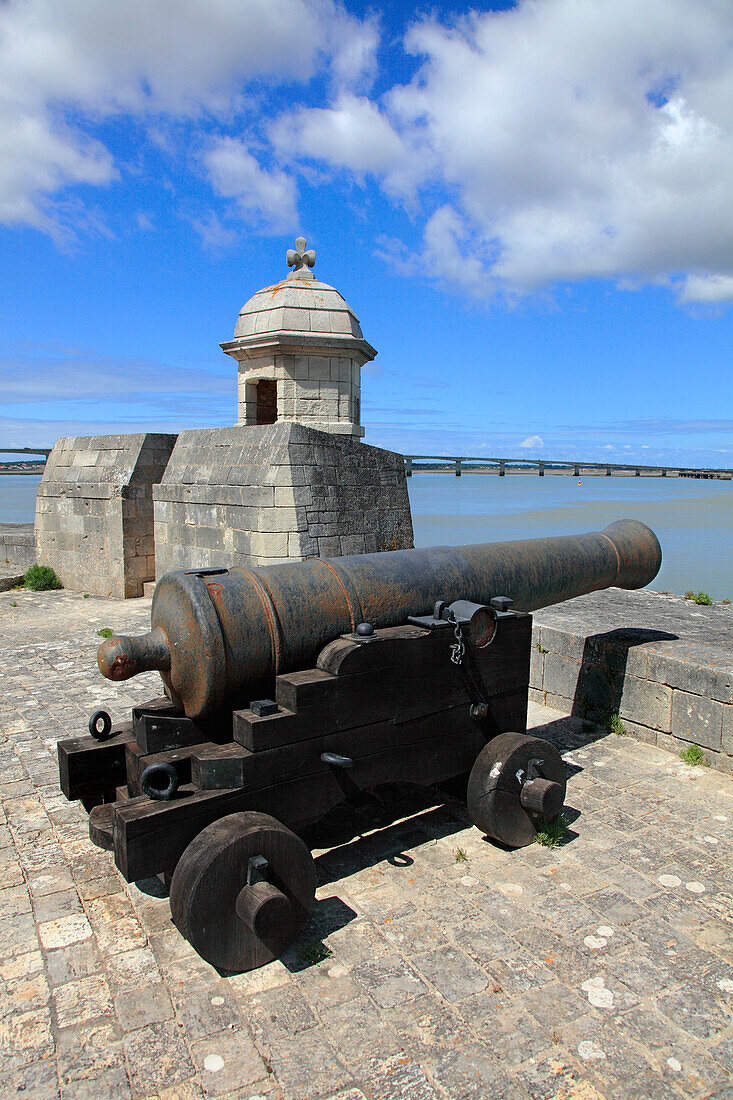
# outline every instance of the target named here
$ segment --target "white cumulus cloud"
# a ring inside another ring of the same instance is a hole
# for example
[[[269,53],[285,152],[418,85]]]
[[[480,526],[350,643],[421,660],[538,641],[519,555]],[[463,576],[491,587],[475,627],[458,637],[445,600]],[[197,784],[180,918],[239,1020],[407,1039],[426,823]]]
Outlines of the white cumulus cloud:
[[[32,224],[59,233],[57,199],[73,186],[106,186],[121,172],[100,124],[119,118],[143,123],[134,139],[183,144],[165,133],[168,119],[206,124],[208,139],[184,131],[195,158],[201,152],[212,188],[245,218],[273,232],[292,228],[300,173],[327,170],[337,188],[339,173],[379,185],[422,230],[423,247],[412,268],[484,298],[501,293],[510,298],[559,283],[601,278],[625,286],[667,285],[684,305],[733,301],[733,2],[717,0],[520,0],[509,10],[415,17],[402,44],[415,75],[401,83],[377,65],[382,55],[395,61],[400,44],[382,42],[378,15],[357,18],[336,0],[130,0],[121,5],[93,0],[5,0],[0,12],[0,222]],[[387,250],[402,264],[405,252],[399,242]]]
[[[545,444],[543,440],[540,436],[535,434],[528,437],[518,444],[519,448],[530,450],[537,450],[543,448]]]
[[[473,251],[487,277],[510,289],[526,290],[564,280],[632,275],[643,281],[665,282],[681,270],[692,276],[686,300],[719,300],[733,271],[733,49],[733,6],[710,0],[541,0],[525,1],[509,12],[473,14],[451,27],[430,19],[414,27],[406,44],[424,63],[413,82],[393,90],[388,103],[400,133],[423,141],[428,165],[438,163],[444,183],[452,190],[458,225],[470,226]],[[454,265],[455,241],[447,235],[443,252],[447,275]]]
[[[725,303],[733,301],[733,275],[728,276],[720,275],[710,275],[706,276],[687,276],[678,300],[683,303]]]
[[[222,138],[203,157],[213,187],[220,195],[235,199],[246,218],[263,220],[266,228],[273,232],[283,232],[297,227],[296,198],[296,188],[294,178],[277,169],[269,170],[262,167],[241,141],[231,138]]]
[[[113,4],[103,0],[5,0],[0,9],[0,222],[26,223],[61,234],[53,199],[63,188],[76,184],[108,184],[116,175],[112,153],[88,133],[104,118],[127,116],[149,118],[158,113],[190,120],[204,115],[226,117],[242,109],[246,90],[254,79],[303,86],[315,72],[326,70],[337,86],[368,84],[374,71],[377,25],[373,19],[358,21],[333,0],[131,0]],[[266,180],[255,184],[255,191],[268,187]]]

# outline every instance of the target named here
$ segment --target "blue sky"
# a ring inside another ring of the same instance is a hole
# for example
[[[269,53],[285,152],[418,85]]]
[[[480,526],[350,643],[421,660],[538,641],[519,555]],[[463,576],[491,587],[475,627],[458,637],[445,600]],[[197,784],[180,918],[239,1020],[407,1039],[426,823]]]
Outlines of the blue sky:
[[[59,435],[180,428],[231,423],[236,420],[236,366],[217,346],[232,335],[239,308],[255,291],[285,275],[285,252],[300,232],[317,251],[316,275],[341,290],[379,354],[362,376],[366,441],[410,453],[537,456],[733,466],[733,4],[712,0],[524,0],[516,4],[425,6],[308,0],[9,0],[0,7],[0,444],[50,446]]]

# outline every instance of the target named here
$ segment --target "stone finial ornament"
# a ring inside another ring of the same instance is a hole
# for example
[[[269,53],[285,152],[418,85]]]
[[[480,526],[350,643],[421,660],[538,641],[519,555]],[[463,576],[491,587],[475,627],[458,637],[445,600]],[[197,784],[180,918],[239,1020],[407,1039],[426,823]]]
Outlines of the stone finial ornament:
[[[288,274],[287,279],[313,280],[315,277],[310,269],[314,267],[316,255],[314,250],[305,251],[306,239],[301,236],[296,239],[296,249],[288,249],[286,257],[288,267],[294,267]]]

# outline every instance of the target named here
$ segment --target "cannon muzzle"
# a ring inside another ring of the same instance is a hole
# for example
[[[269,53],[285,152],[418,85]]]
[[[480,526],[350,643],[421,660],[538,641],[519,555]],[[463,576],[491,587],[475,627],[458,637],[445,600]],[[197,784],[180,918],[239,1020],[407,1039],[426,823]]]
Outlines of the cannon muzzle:
[[[654,532],[636,520],[621,520],[601,531],[572,536],[466,546],[405,550],[293,562],[253,569],[241,568],[167,573],[156,586],[151,610],[152,632],[141,638],[112,637],[101,645],[98,660],[101,672],[110,679],[121,680],[150,669],[159,670],[173,701],[191,718],[203,718],[225,708],[245,705],[259,693],[272,691],[276,674],[313,665],[321,649],[339,635],[352,632],[360,622],[383,628],[404,623],[408,617],[429,614],[439,599],[449,603],[461,599],[487,605],[494,596],[510,596],[517,611],[530,611],[613,586],[634,590],[651,582],[661,566],[661,549]]]

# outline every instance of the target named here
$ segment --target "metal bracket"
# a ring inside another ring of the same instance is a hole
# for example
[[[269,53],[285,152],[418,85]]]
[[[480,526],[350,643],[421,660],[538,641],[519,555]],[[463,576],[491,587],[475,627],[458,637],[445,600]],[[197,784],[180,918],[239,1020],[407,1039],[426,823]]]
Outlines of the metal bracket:
[[[543,760],[537,758],[533,758],[528,761],[525,783],[538,778],[544,778],[544,775],[542,771]]]
[[[433,615],[423,616],[409,616],[407,622],[433,630],[448,627],[451,623],[446,614],[448,605],[445,601],[439,600],[434,603]]]
[[[247,885],[251,885],[256,882],[262,881],[266,881],[265,873],[269,866],[268,860],[264,857],[260,855],[249,857],[247,869]]]
[[[344,768],[352,768],[354,762],[351,758],[334,753],[325,752],[322,753],[320,758],[322,762],[333,767]]]

